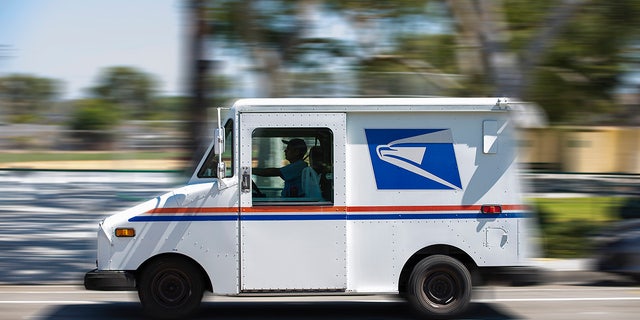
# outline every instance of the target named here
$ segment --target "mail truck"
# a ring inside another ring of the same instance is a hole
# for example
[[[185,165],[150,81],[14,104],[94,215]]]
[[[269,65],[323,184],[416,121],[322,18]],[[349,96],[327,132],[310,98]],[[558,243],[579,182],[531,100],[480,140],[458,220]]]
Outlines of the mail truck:
[[[144,311],[157,318],[178,318],[192,314],[198,308],[204,293],[222,296],[291,295],[333,295],[396,294],[409,300],[415,310],[429,316],[452,316],[463,312],[470,302],[473,285],[505,268],[526,267],[536,250],[530,238],[533,220],[522,198],[522,188],[518,174],[513,108],[519,104],[500,98],[289,98],[285,99],[242,99],[223,111],[211,145],[187,184],[102,220],[97,235],[97,268],[85,275],[85,287],[91,290],[137,290]]]

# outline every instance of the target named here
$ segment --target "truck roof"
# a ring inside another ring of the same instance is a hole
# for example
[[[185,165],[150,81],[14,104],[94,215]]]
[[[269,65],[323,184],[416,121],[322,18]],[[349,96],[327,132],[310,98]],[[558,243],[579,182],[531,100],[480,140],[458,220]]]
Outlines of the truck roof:
[[[471,111],[475,112],[492,111],[504,111],[509,110],[507,99],[495,97],[489,98],[450,98],[439,97],[435,98],[282,98],[238,99],[232,107],[238,112],[316,112],[320,111],[347,112],[370,112],[374,111],[381,112],[408,111]]]

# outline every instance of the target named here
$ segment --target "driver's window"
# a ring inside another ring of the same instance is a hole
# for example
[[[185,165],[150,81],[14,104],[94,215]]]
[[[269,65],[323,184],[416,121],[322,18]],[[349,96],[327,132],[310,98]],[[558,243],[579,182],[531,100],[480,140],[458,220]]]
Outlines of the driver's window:
[[[269,204],[277,202],[288,204],[314,204],[320,202],[333,202],[333,135],[330,129],[326,128],[259,128],[252,133],[252,172],[253,176],[252,191],[254,204]]]
[[[225,177],[229,177],[233,176],[233,134],[233,123],[230,119],[225,125],[225,151],[222,155],[222,159],[225,164],[226,168]],[[198,178],[216,178],[216,173],[218,160],[218,156],[214,152],[213,147],[207,156],[205,161],[198,171]]]

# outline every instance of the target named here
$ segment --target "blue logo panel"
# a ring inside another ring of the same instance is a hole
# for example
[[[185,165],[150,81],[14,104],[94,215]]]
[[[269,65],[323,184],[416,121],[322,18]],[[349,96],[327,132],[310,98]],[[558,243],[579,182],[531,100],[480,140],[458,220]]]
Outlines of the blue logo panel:
[[[450,129],[365,129],[368,146],[378,189],[415,190],[428,189],[461,190],[462,188]]]

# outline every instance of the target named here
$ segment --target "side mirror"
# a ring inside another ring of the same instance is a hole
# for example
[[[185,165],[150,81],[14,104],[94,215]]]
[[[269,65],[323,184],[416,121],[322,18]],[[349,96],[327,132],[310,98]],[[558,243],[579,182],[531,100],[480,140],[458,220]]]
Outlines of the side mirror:
[[[217,178],[221,179],[226,177],[226,166],[224,162],[219,162],[217,166]]]
[[[214,145],[214,152],[216,155],[220,155],[224,153],[225,149],[225,132],[223,128],[216,128],[214,134],[214,140],[215,138]]]
[[[217,109],[218,119],[218,125],[214,132],[214,154],[218,156],[218,162],[216,170],[216,176],[220,179],[225,178],[226,172],[226,166],[222,158],[222,155],[225,151],[225,129],[221,125],[221,121],[220,108]]]
[[[216,170],[216,176],[220,179],[225,178],[226,172],[226,167],[224,162],[222,159],[222,155],[225,150],[225,132],[223,128],[215,128],[214,139],[215,139],[214,144],[214,152],[218,157],[218,162]]]

